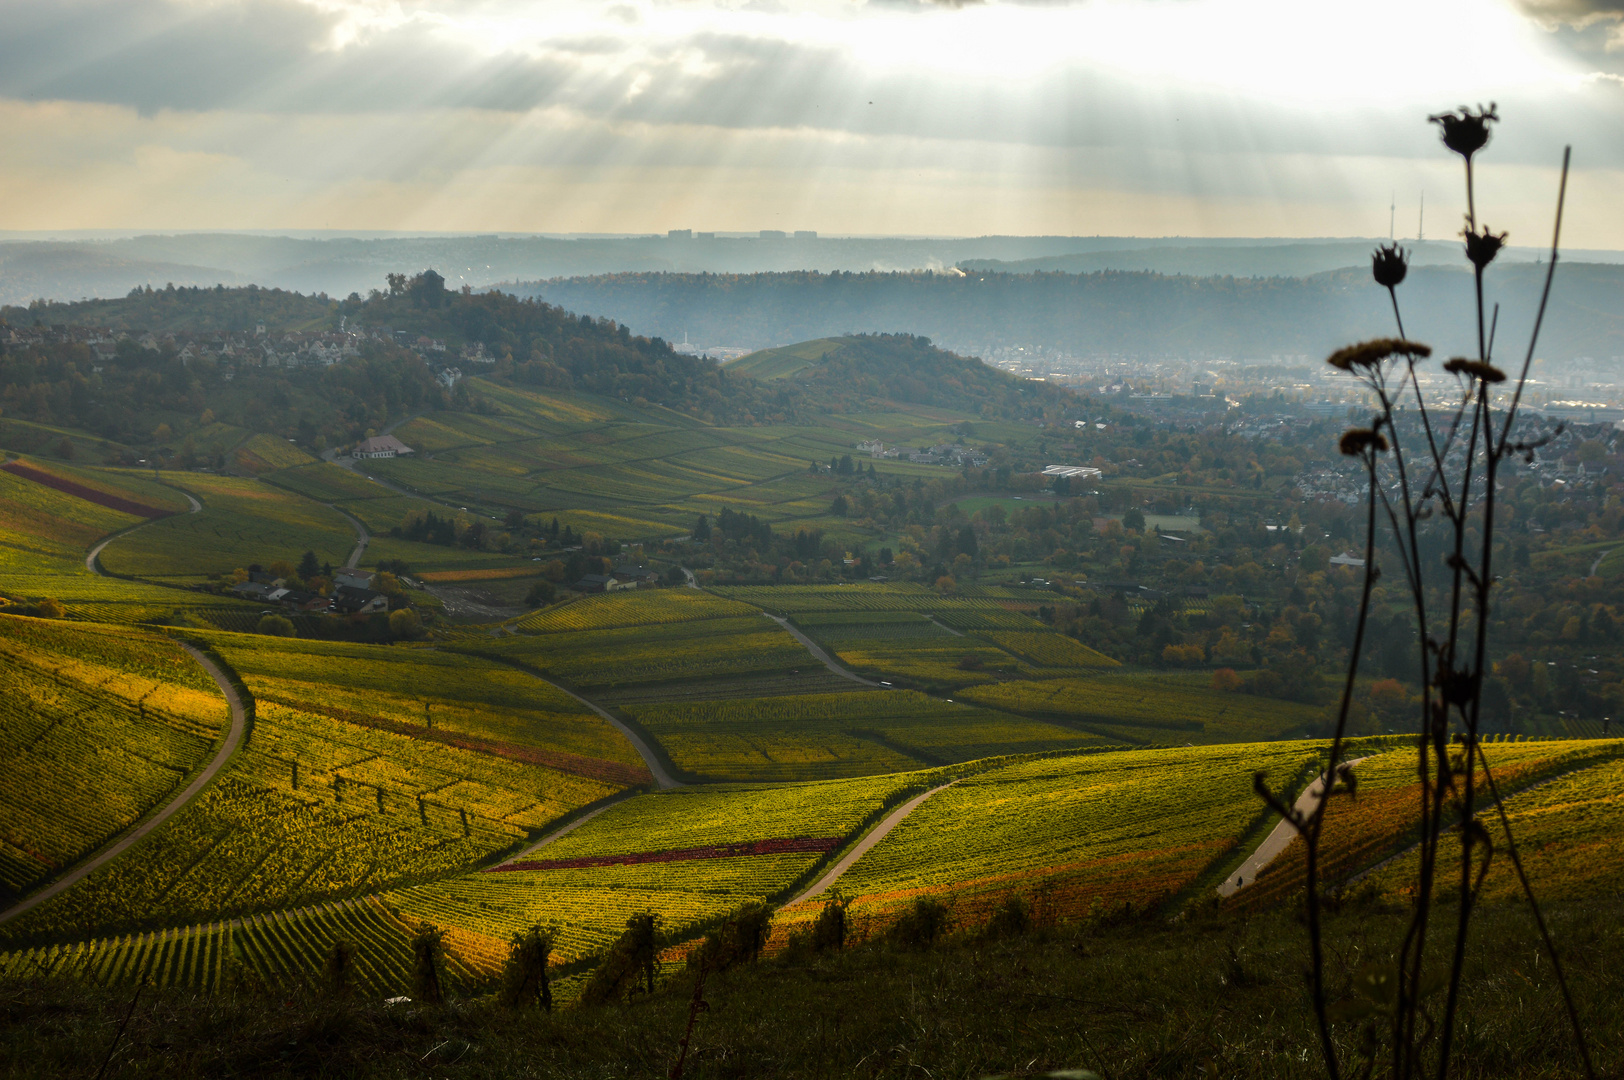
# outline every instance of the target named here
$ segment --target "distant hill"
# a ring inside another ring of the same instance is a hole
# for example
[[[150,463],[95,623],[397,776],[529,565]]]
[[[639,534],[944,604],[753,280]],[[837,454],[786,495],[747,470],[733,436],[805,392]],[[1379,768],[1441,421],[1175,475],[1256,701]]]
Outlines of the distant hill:
[[[1082,274],[965,272],[714,274],[632,273],[536,282],[518,291],[573,310],[609,316],[641,333],[694,341],[702,346],[763,347],[857,333],[907,333],[924,336],[957,353],[986,356],[1001,346],[1021,345],[1083,356],[1268,358],[1273,355],[1322,356],[1342,344],[1393,328],[1388,298],[1363,267],[1299,278],[1193,277],[1121,270]],[[1624,356],[1624,265],[1564,262],[1559,270],[1541,341],[1540,355],[1553,360]],[[1471,276],[1457,265],[1414,267],[1400,293],[1409,333],[1443,351],[1463,353],[1475,347]],[[1488,300],[1500,303],[1500,342],[1526,342],[1543,280],[1543,265],[1510,262],[1490,268]]]
[[[787,382],[803,393],[806,405],[830,411],[855,411],[889,404],[910,405],[966,412],[988,418],[1018,419],[1062,412],[1074,400],[1068,392],[1051,384],[1015,377],[971,358],[934,348],[928,339],[904,334],[882,334],[820,339],[753,353],[727,365],[727,371],[775,384]]]
[[[1302,277],[1349,268],[1363,268],[1368,265],[1374,242],[1358,239],[1288,243],[1135,247],[1121,250],[1087,251],[1017,260],[975,259],[958,262],[961,269],[1016,274],[1048,272],[1083,274],[1112,270],[1144,271],[1163,275],[1257,277]],[[1408,244],[1412,267],[1443,266],[1454,268],[1461,264],[1460,244],[1450,240]],[[1544,255],[1544,249],[1510,246],[1501,253],[1503,263],[1532,263]],[[1620,257],[1604,258],[1593,256],[1594,261],[1623,262],[1621,254],[1609,252],[1596,254]]]
[[[816,364],[829,353],[842,347],[840,339],[817,339],[809,342],[756,351],[724,365],[733,373],[747,375],[759,381],[767,381],[791,377]]]

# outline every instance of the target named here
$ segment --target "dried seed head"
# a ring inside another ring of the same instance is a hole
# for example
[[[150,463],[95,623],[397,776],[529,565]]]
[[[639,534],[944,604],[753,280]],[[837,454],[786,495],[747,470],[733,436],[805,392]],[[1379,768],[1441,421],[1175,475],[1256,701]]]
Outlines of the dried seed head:
[[[1469,107],[1462,105],[1459,110],[1429,116],[1429,121],[1440,125],[1442,141],[1448,148],[1470,160],[1476,152],[1484,147],[1490,139],[1489,123],[1499,122],[1496,103],[1491,102],[1486,111],[1480,104],[1475,114]]]
[[[1380,432],[1369,429],[1355,428],[1347,431],[1340,438],[1339,447],[1342,454],[1352,457],[1361,456],[1368,450],[1382,452],[1388,450],[1388,442]]]
[[[1475,233],[1469,228],[1463,231],[1467,258],[1480,270],[1492,262],[1505,243],[1509,233],[1494,234],[1485,225],[1480,233]]]
[[[1405,356],[1415,360],[1430,356],[1432,350],[1427,345],[1399,338],[1382,338],[1345,347],[1331,354],[1327,361],[1332,366],[1344,371],[1373,368],[1384,361],[1395,356]]]
[[[1378,247],[1373,254],[1372,261],[1373,277],[1378,285],[1391,289],[1402,283],[1406,277],[1409,254],[1397,243]]]
[[[1506,377],[1505,373],[1493,365],[1464,358],[1456,357],[1443,364],[1443,370],[1452,374],[1478,379],[1486,383],[1499,383],[1505,381]]]

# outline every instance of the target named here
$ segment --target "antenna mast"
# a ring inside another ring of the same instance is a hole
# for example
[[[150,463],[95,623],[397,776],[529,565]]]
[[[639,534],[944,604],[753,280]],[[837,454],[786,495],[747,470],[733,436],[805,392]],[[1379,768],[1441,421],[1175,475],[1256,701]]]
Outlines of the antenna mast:
[[[1390,221],[1389,242],[1394,241],[1395,237],[1394,233],[1396,217],[1396,196],[1390,196]]]
[[[1418,224],[1417,244],[1424,240],[1424,190],[1420,197],[1420,212]]]

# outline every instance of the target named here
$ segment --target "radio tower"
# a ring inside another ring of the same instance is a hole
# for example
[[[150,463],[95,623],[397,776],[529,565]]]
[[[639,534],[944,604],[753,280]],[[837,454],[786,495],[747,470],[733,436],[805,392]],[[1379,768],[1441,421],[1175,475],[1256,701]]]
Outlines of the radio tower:
[[[1396,215],[1396,194],[1390,197],[1390,229],[1389,236],[1390,244],[1395,238],[1394,234]]]
[[[1418,223],[1418,228],[1417,243],[1420,244],[1424,239],[1424,190],[1420,197],[1420,211]]]

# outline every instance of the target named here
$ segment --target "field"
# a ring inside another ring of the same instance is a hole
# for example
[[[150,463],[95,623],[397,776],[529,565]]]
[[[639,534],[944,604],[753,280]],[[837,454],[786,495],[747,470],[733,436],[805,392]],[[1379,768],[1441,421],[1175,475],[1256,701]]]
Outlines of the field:
[[[163,802],[206,760],[229,716],[224,698],[195,661],[173,642],[156,635],[0,615],[0,756],[6,763],[0,774],[0,895],[21,893],[93,851]]]
[[[952,903],[955,919],[974,925],[1006,894],[1023,893],[1050,918],[1071,918],[1128,904],[1141,909],[1174,899],[1234,848],[1266,811],[1252,789],[1254,771],[1263,771],[1277,787],[1289,787],[1318,749],[1300,745],[1255,745],[1109,753],[1041,759],[966,777],[926,801],[848,871],[839,884],[843,892],[855,898],[854,914],[875,919],[918,896],[931,895]]]
[[[940,701],[912,691],[850,692],[625,706],[625,711],[662,744],[674,764],[691,775],[713,781],[781,781],[857,776],[965,761],[999,754],[1045,751],[1100,742],[1099,738],[1051,724]]]
[[[111,509],[47,486],[10,471],[0,470],[0,572],[9,577],[28,568],[53,563],[65,568],[74,563],[82,565],[85,550],[104,535],[148,520],[144,516]]]
[[[559,960],[563,962],[601,950],[620,933],[630,915],[645,911],[660,917],[659,929],[668,941],[677,941],[746,902],[780,896],[828,859],[825,852],[805,851],[736,855],[719,849],[729,845],[794,838],[824,839],[837,848],[894,802],[927,781],[921,775],[901,775],[780,787],[733,786],[652,793],[621,803],[537,853],[534,858],[561,861],[676,851],[692,856],[678,861],[640,862],[628,860],[613,865],[479,873],[401,890],[385,898],[405,916],[452,928],[450,939],[477,953],[479,941],[498,942],[532,924],[560,926]]]
[[[1582,880],[1592,870],[1604,880],[1616,864],[1595,845],[1595,833],[1589,833],[1590,845],[1566,839],[1571,831],[1583,837],[1592,825],[1606,827],[1591,814],[1605,818],[1616,793],[1605,785],[1617,772],[1624,745],[1619,740],[1598,741],[1494,742],[1484,748],[1508,806],[1526,807],[1534,831],[1513,822],[1524,858],[1539,857],[1547,867],[1559,868],[1551,880]],[[1332,800],[1322,835],[1322,871],[1328,883],[1344,881],[1414,844],[1420,789],[1415,782],[1416,756],[1412,748],[1399,748],[1357,764],[1358,800]],[[1304,848],[1295,840],[1254,883],[1241,890],[1228,902],[1248,909],[1275,903],[1301,887],[1304,871]],[[1376,876],[1381,887],[1399,892],[1415,873],[1414,859],[1401,859]],[[1495,892],[1503,895],[1515,887],[1506,860],[1497,859]],[[1485,792],[1483,820],[1498,840],[1500,830]],[[1567,774],[1520,797],[1510,793],[1558,774]]]
[[[169,517],[114,540],[102,553],[101,562],[110,573],[173,582],[192,582],[213,574],[227,574],[253,563],[264,565],[280,559],[296,564],[304,551],[313,550],[321,562],[342,565],[356,542],[353,527],[337,512],[269,484],[236,478],[196,474],[186,476],[185,486],[205,504],[202,512]]]
[[[1203,680],[1178,675],[1124,674],[1083,678],[1006,682],[965,689],[960,696],[991,708],[1066,721],[1109,737],[1131,742],[1219,742],[1290,738],[1324,719],[1324,708],[1251,695],[1214,692],[1202,685]]]
[[[38,946],[0,955],[0,974],[20,976],[47,974],[78,979],[100,985],[130,985],[146,981],[156,988],[176,988],[202,993],[224,993],[259,983],[274,986],[319,987],[327,956],[336,942],[343,940],[355,948],[350,986],[368,996],[385,997],[409,992],[412,986],[411,935],[416,928],[371,898],[270,916],[249,916],[240,920],[94,940],[77,944]],[[451,989],[466,987],[490,972],[475,969],[454,950],[448,950],[446,973]]]
[[[756,609],[747,604],[720,599],[707,593],[689,589],[645,590],[640,589],[588,596],[534,613],[514,622],[513,629],[528,633],[553,633],[653,625],[705,619],[756,615]]]
[[[511,636],[488,644],[481,640],[462,647],[510,660],[582,687],[612,687],[640,683],[691,680],[787,671],[816,663],[789,634],[759,614],[674,621],[608,629]]]
[[[561,710],[550,714],[511,709],[518,686],[474,665],[414,664],[415,653],[397,649],[327,646],[325,652],[295,643],[280,653],[264,638],[218,635],[211,643],[228,665],[238,667],[257,704],[248,744],[220,779],[140,846],[51,902],[4,926],[11,940],[54,940],[191,923],[378,891],[403,881],[428,879],[466,868],[535,837],[559,817],[646,778],[642,768],[580,753],[607,744],[609,728],[595,717],[565,714],[555,691],[536,685],[535,699]],[[320,678],[324,659],[329,673],[343,662],[350,691],[363,694],[369,685],[401,691],[429,687],[444,697],[422,695],[411,721],[342,709],[328,683],[280,678],[265,671],[297,671]],[[510,714],[493,722],[482,715],[506,697]]]

